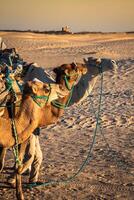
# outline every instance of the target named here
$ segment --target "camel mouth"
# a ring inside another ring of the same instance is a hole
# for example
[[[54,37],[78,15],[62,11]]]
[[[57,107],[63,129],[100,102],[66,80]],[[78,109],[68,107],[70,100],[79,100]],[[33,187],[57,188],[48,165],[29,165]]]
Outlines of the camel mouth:
[[[61,85],[57,84],[57,92],[56,90],[58,98],[63,98],[69,94],[69,91],[68,90],[61,87]]]
[[[68,95],[68,92],[62,90],[57,92],[58,98],[63,98]]]
[[[51,91],[49,97],[48,103],[49,103],[54,100],[58,99],[60,97],[64,97],[65,96],[65,92],[64,94],[61,88],[60,90],[59,84],[57,84],[51,83],[50,85]]]

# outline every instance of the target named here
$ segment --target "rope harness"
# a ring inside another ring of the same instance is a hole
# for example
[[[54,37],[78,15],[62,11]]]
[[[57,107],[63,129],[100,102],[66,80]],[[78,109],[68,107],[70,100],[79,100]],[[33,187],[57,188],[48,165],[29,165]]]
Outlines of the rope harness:
[[[64,78],[66,88],[70,91],[70,94],[68,99],[66,103],[67,104],[63,104],[60,102],[55,100],[51,102],[53,106],[54,106],[61,109],[66,109],[68,106],[71,100],[73,92],[74,87],[74,83],[72,87],[70,87],[69,82],[67,78],[67,77],[76,75],[78,74],[74,74],[72,75],[67,75],[69,76],[65,75]]]
[[[44,95],[41,96],[37,95],[33,95],[31,96],[34,102],[40,107],[44,107],[47,102],[48,102],[51,91],[51,87],[49,83],[49,90],[50,88],[49,92],[50,91],[48,96]],[[37,101],[39,98],[41,100],[42,99],[46,101],[42,103]]]
[[[39,107],[43,107],[45,105],[48,100],[48,96],[39,96],[33,95],[31,96],[33,100]],[[46,101],[42,103],[41,103],[37,101],[39,99],[44,99]]]
[[[64,180],[54,180],[54,181],[52,180],[48,182],[39,183],[35,183],[29,184],[26,186],[31,189],[34,187],[45,186],[53,185],[58,184],[66,184],[72,181],[74,181],[77,176],[83,171],[85,167],[89,162],[92,158],[91,153],[92,155],[93,148],[95,144],[97,132],[97,130],[99,126],[100,115],[101,107],[102,96],[103,88],[103,73],[102,68],[103,67],[99,66],[100,77],[101,81],[100,88],[99,103],[98,108],[98,112],[96,116],[96,127],[95,127],[92,139],[91,146],[90,144],[86,159],[83,162],[79,168],[73,175],[68,178]]]

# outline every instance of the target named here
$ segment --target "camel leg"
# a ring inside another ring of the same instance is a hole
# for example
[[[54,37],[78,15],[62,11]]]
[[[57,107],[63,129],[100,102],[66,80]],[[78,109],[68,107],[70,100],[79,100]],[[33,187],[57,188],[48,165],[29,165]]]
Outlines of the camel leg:
[[[19,168],[21,168],[21,164],[19,167],[16,163],[16,194],[17,200],[24,200],[24,197],[22,189],[22,183],[21,174],[19,172]],[[28,142],[25,142],[21,144],[19,150],[19,159],[21,163],[22,163],[24,156],[27,143]]]
[[[17,200],[24,200],[24,194],[23,196],[22,186],[21,175],[17,173],[16,174],[16,194]]]
[[[4,164],[6,152],[7,149],[2,147],[0,147],[0,173],[1,173],[4,167]]]
[[[23,192],[22,189],[21,174],[22,173],[30,166],[33,160],[33,156],[31,156],[35,154],[31,153],[31,155],[29,152],[30,156],[29,154],[30,157],[27,162],[23,165],[23,164],[19,166],[17,166],[16,179],[16,196],[18,200],[24,200]],[[22,161],[24,157],[24,153],[25,154],[27,149],[26,148],[28,144],[32,146],[29,147],[33,147],[34,146],[35,148],[35,137],[33,134],[28,141],[26,141],[20,145],[19,155],[19,159]]]
[[[26,140],[25,142],[19,145],[19,150],[18,148],[19,152],[19,156],[18,154],[19,160],[21,163],[21,165],[19,166],[15,165],[14,170],[15,170],[8,179],[8,183],[14,188],[16,187],[16,173],[21,174],[20,171],[20,170],[23,166],[23,160],[25,152],[26,144],[27,146]]]
[[[19,165],[18,172],[19,174],[23,174],[32,164],[34,159],[35,153],[35,144],[36,138],[34,134],[33,133],[27,141],[25,141],[25,143],[21,144],[20,151],[20,157],[22,153],[23,154],[23,158],[25,153],[25,159],[23,161],[23,163],[20,167]],[[25,144],[25,146],[23,145]]]

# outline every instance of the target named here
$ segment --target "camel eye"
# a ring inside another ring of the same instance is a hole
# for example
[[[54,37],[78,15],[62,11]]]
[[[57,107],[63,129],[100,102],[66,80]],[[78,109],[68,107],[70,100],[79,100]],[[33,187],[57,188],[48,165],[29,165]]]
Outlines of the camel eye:
[[[49,93],[50,91],[50,87],[46,85],[44,87],[46,93]]]

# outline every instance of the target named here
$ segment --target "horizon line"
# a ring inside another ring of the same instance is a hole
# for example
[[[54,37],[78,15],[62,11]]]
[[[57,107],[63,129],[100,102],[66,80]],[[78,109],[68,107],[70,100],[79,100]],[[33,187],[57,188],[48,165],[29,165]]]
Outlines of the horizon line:
[[[84,33],[82,34],[86,33],[84,34],[88,33],[86,34],[91,33],[134,33],[134,32],[133,30],[129,31],[85,31],[87,30],[83,31],[78,31],[74,32],[70,31],[68,32],[60,30],[49,30],[45,31],[47,30],[42,31],[38,30],[24,29],[26,30],[16,29],[0,29],[0,32],[3,32],[1,31],[6,32],[24,32],[39,33],[45,33],[43,34],[48,33],[54,33],[69,34],[75,34]]]

